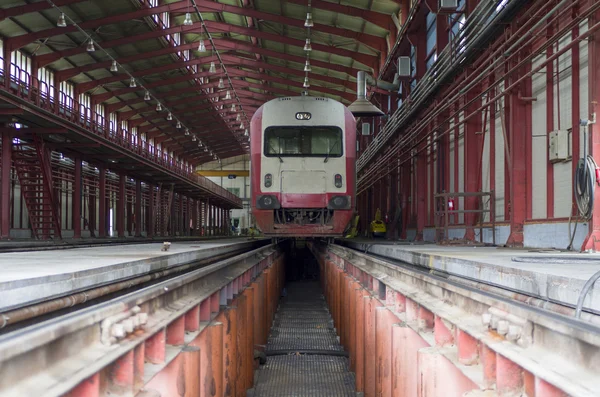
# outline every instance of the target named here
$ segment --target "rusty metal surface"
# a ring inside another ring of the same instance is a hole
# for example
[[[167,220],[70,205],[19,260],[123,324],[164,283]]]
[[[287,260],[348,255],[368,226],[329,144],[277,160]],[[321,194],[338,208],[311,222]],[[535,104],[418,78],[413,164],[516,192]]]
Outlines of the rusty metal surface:
[[[198,334],[205,326],[208,319],[219,311],[221,298],[229,290],[239,291],[265,270],[272,278],[279,274],[270,266],[281,260],[281,252],[274,245],[268,245],[146,287],[118,298],[4,335],[0,335],[0,395],[9,397],[32,396],[63,396],[75,387],[91,384],[88,380],[98,376],[99,372],[108,369],[118,387],[120,372],[110,372],[112,367],[131,369],[126,378],[137,376],[135,383],[127,386],[137,390],[160,372],[166,374],[179,366],[181,358],[176,354],[184,347],[181,343]],[[107,386],[104,381],[101,385],[93,383],[95,388],[105,390]],[[86,395],[78,392],[72,396]],[[251,381],[243,386],[251,387]],[[130,364],[133,360],[135,369]]]
[[[286,286],[287,295],[281,300],[267,344],[267,362],[257,372],[257,383],[254,390],[255,397],[304,396],[356,396],[354,375],[349,369],[349,359],[337,355],[346,353],[340,343],[325,301],[317,281],[291,283]],[[276,351],[281,352],[289,349],[289,354],[274,356],[268,354]],[[298,351],[310,351],[323,354],[303,354]]]
[[[493,385],[505,395],[503,390],[518,391],[528,382],[535,380],[536,395],[596,396],[599,388],[600,329],[597,325],[528,305],[512,297],[496,293],[488,288],[482,288],[408,266],[336,245],[320,245],[310,243],[309,248],[319,259],[322,272],[326,271],[328,276],[328,297],[336,324],[348,322],[346,318],[351,311],[345,304],[348,291],[354,292],[363,305],[354,307],[355,313],[364,315],[364,342],[360,347],[362,367],[356,366],[358,380],[360,371],[365,372],[358,390],[371,390],[383,384],[377,374],[382,374],[378,364],[376,373],[369,371],[369,363],[378,361],[380,357],[388,357],[387,350],[373,344],[373,329],[379,336],[398,341],[399,350],[393,354],[402,361],[413,360],[418,366],[401,369],[404,377],[411,382],[402,384],[412,390],[407,395],[417,395],[418,385],[442,393],[433,395],[458,395],[438,387],[450,385],[441,380],[451,373],[455,374],[452,384],[460,388],[473,386],[483,390]],[[389,321],[385,315],[388,310],[396,319]],[[364,298],[359,291],[366,292],[369,296]],[[383,330],[375,328],[381,321]],[[344,336],[344,326],[338,326]],[[434,380],[438,373],[439,383]]]

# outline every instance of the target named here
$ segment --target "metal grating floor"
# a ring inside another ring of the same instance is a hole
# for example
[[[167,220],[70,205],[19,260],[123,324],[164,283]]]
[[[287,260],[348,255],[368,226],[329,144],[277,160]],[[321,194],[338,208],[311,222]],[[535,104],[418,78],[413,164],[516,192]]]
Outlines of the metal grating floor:
[[[248,394],[257,397],[344,397],[349,396],[356,397],[354,374],[349,371],[348,358],[340,355],[344,351],[335,332],[332,321],[319,285],[317,281],[302,281],[288,284],[286,288],[287,296],[281,299],[278,311],[275,317],[267,345],[267,352],[283,351],[283,355],[268,355],[266,364],[262,365],[256,372],[255,388]],[[303,354],[298,351],[316,351],[323,351],[322,354]]]

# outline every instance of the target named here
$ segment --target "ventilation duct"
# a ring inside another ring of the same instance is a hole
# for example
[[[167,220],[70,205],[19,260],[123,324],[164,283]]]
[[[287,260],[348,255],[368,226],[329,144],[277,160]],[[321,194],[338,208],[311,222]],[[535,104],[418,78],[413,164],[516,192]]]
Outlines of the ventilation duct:
[[[348,107],[349,109],[355,117],[379,117],[385,115],[382,111],[366,99],[366,79],[364,71],[359,71],[357,75],[357,100]]]

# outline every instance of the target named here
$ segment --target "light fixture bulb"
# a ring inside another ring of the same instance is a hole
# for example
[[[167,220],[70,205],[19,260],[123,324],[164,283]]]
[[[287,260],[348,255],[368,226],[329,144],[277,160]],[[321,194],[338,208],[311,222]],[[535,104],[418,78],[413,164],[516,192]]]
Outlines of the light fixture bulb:
[[[188,26],[194,25],[192,20],[191,15],[189,12],[187,12],[184,20],[183,25]]]
[[[162,111],[162,107],[160,103],[158,103],[156,107],[156,111],[158,112]]]
[[[312,19],[312,15],[309,11],[307,14],[306,20],[304,26],[309,28],[314,26],[314,24]]]
[[[94,52],[95,50],[94,42],[91,38],[88,43],[86,48],[87,52]]]
[[[206,51],[206,47],[203,39],[200,39],[198,49],[199,52],[204,52]]]
[[[309,38],[307,38],[304,46],[304,50],[307,51],[312,51],[311,43]]]
[[[151,99],[149,91],[145,91],[144,98],[145,102],[146,101],[152,100]]]
[[[227,90],[225,98],[225,100],[229,100],[231,99],[231,95],[229,90]]]
[[[111,65],[110,70],[112,72],[118,72],[118,66],[116,60],[113,60]]]
[[[236,117],[236,121],[240,121],[241,117],[239,113],[238,113]]]
[[[306,76],[303,84],[303,87],[306,88],[310,87],[308,76],[307,78]]]
[[[243,120],[240,124],[240,128],[243,129],[244,127],[244,125]]]
[[[137,87],[135,79],[132,77],[131,76],[130,83],[129,87],[131,88],[135,88]]]
[[[234,112],[236,111],[236,106],[234,102],[231,107],[231,111]]]
[[[306,72],[310,72],[311,70],[311,66],[309,60],[307,59],[305,63],[304,70]]]
[[[188,128],[186,128],[184,134],[185,136],[189,136],[190,134],[190,132]]]
[[[204,150],[204,152],[208,152],[208,149],[205,145]]]
[[[216,69],[214,61],[211,61],[209,69],[209,73],[216,73]]]
[[[176,128],[180,129],[181,127],[182,129],[182,124],[179,122],[181,121],[177,121]]]
[[[57,26],[60,27],[65,27],[67,26],[66,22],[65,15],[64,13],[61,13],[57,21]]]
[[[196,135],[194,133],[192,136],[192,141],[196,141],[197,139]]]
[[[169,121],[170,121],[174,118],[172,118],[172,114],[173,113],[169,112],[166,119]]]
[[[218,85],[219,90],[220,89],[223,89],[224,87],[224,83],[223,78],[220,78]]]
[[[244,131],[244,136],[249,136],[248,130],[247,127]]]

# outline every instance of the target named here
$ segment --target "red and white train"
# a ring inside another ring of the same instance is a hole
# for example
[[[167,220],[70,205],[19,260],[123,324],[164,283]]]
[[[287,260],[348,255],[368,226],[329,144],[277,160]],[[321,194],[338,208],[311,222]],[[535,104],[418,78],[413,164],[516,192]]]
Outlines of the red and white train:
[[[328,98],[304,96],[273,99],[266,103],[257,110],[252,119],[250,131],[251,167],[251,209],[257,225],[265,236],[280,237],[333,237],[343,235],[354,214],[356,189],[356,123],[354,115],[341,103]]]

